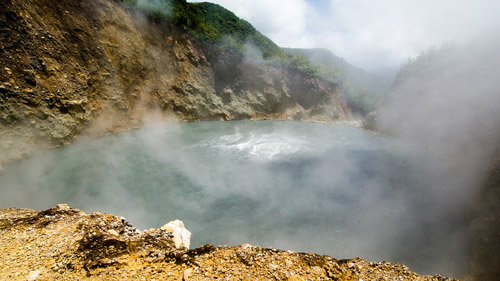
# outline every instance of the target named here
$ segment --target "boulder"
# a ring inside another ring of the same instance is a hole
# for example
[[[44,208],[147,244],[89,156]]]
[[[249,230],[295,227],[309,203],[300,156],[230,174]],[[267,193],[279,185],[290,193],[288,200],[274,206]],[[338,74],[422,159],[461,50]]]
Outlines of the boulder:
[[[190,243],[191,232],[187,230],[184,226],[183,222],[179,220],[174,220],[176,221],[171,221],[160,228],[169,232],[172,232],[173,238],[176,248],[184,247],[188,249],[189,249]]]

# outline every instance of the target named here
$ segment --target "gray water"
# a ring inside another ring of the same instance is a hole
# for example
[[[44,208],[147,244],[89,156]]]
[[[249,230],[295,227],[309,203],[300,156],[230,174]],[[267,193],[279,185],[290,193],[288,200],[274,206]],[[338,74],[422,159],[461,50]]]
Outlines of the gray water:
[[[139,228],[159,227],[170,220],[181,219],[193,234],[191,242],[194,247],[207,243],[231,245],[246,243],[266,247],[326,254],[339,258],[362,257],[369,260],[403,262],[419,273],[457,275],[465,268],[465,235],[461,228],[461,217],[453,206],[452,196],[434,186],[438,175],[445,174],[444,166],[415,146],[387,136],[372,133],[344,124],[328,124],[270,121],[243,122],[206,122],[159,125],[97,139],[78,142],[62,148],[36,155],[5,170],[0,176],[0,207],[21,207],[45,209],[62,202],[85,211],[107,212],[123,216]]]

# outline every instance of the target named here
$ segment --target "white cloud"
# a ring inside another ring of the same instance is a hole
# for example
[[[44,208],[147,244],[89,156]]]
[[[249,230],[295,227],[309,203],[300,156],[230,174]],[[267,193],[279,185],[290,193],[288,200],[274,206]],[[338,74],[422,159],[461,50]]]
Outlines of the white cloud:
[[[343,57],[348,61],[365,68],[373,68],[402,63],[410,56],[418,55],[420,51],[434,45],[438,46],[444,43],[461,42],[500,26],[500,17],[496,14],[500,9],[500,1],[494,0],[438,0],[324,0],[320,1],[304,0],[257,0],[253,1],[237,0],[211,0],[233,11],[237,15],[253,24],[260,31],[281,46],[290,47],[322,47],[330,49],[337,55]]]

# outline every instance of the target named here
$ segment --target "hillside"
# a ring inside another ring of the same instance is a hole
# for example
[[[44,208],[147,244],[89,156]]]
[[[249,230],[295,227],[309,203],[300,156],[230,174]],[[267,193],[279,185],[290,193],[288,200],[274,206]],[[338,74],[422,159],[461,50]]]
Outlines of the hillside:
[[[278,66],[284,66],[307,73],[307,74],[318,75],[318,70],[305,56],[288,52],[278,46],[268,38],[255,29],[251,24],[244,20],[239,18],[232,12],[219,5],[207,2],[195,3],[189,3],[184,0],[163,0],[159,1],[149,0],[137,1],[139,0],[121,0],[127,7],[139,10],[146,14],[149,18],[155,21],[166,21],[190,34],[199,41],[204,43],[200,46],[214,50],[231,53],[235,55],[248,57],[252,59],[259,59],[263,63]]]
[[[244,44],[250,37],[263,55],[277,47],[247,23],[238,19],[230,12],[219,6],[208,4],[189,4],[184,1],[159,1],[163,6],[136,7],[133,1],[93,0],[84,2],[47,0],[33,1],[8,0],[0,2],[0,62],[3,67],[0,71],[0,148],[3,152],[0,156],[0,166],[45,148],[63,145],[79,137],[93,137],[138,127],[151,122],[213,120],[256,119],[341,120],[350,114],[345,101],[336,84],[311,74],[299,64],[275,63],[280,53],[267,60],[259,56],[248,56],[246,50],[254,48]],[[246,35],[237,40],[227,32]],[[212,14],[213,8],[220,12],[221,21]],[[234,26],[223,29],[221,25],[232,21]],[[222,44],[232,37],[230,46]]]
[[[293,54],[303,56],[309,59],[312,64],[317,67],[317,72],[321,77],[338,84],[341,88],[351,109],[356,112],[365,115],[371,111],[375,110],[384,97],[389,91],[392,82],[391,79],[381,77],[350,64],[342,58],[336,56],[330,51],[326,49],[302,49],[284,48],[284,51]]]
[[[121,0],[128,8],[140,10],[144,13],[151,19],[155,21],[164,21],[169,23],[184,30],[198,40],[211,47],[235,52],[239,52],[243,51],[244,45],[250,43],[260,50],[264,58],[273,56],[277,56],[283,52],[276,44],[256,30],[251,24],[239,18],[233,13],[219,5],[207,2],[197,3],[188,3],[184,0],[165,0],[157,1],[147,0],[143,1],[131,0]]]

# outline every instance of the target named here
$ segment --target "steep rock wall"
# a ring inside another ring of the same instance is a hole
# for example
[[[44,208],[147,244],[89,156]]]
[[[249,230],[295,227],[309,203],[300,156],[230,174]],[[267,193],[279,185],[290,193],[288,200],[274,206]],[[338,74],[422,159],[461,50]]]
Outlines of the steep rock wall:
[[[342,119],[349,113],[344,101],[335,84],[290,69],[211,50],[201,45],[183,31],[167,23],[150,21],[139,12],[125,9],[119,2],[112,0],[70,1],[41,0],[37,1],[7,0],[0,3],[0,124],[0,150],[0,166],[41,149],[68,143],[80,136],[95,136],[139,127],[151,119],[183,121],[249,119],[311,119],[327,121]]]
[[[339,93],[336,85],[320,78],[275,64],[264,63],[261,59],[250,56],[238,56],[226,53],[217,52],[204,48],[208,60],[213,70],[215,91],[229,110],[227,110],[229,119],[246,119],[250,118],[257,119],[273,118],[278,119],[309,119],[321,121],[341,120],[345,118],[348,113],[347,107],[342,95]]]

